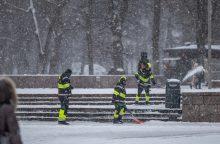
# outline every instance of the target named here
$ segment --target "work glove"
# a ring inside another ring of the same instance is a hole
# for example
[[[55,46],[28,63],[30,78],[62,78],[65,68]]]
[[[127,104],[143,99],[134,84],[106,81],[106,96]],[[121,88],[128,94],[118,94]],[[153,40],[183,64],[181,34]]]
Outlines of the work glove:
[[[151,80],[152,83],[155,87],[156,83],[156,82],[154,78],[152,79]]]
[[[138,79],[138,75],[139,74],[135,73],[135,78]]]

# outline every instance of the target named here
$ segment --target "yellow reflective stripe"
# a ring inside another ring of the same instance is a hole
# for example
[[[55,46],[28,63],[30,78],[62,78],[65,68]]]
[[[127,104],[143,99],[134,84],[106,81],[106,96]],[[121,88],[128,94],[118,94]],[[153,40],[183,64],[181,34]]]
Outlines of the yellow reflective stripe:
[[[119,95],[119,92],[115,90],[114,89],[114,93],[113,94],[117,96]]]
[[[63,88],[63,85],[62,84],[58,84],[58,88]]]
[[[137,94],[135,99],[138,103],[139,102],[140,96],[138,95]]]
[[[149,102],[150,100],[150,96],[145,94],[146,102]]]
[[[147,63],[149,68],[151,68],[151,64],[149,63]]]
[[[125,109],[123,107],[120,111],[119,115],[121,115],[121,116],[125,114]]]
[[[154,78],[154,75],[151,75],[150,77],[151,79]]]
[[[116,110],[114,112],[114,118],[118,118],[119,116],[117,113],[119,112]]]
[[[120,93],[117,91],[115,89],[113,94],[117,96],[119,96],[125,99],[126,98],[126,94],[122,93]]]
[[[66,117],[64,113],[66,112],[62,109],[60,109],[59,114],[59,121],[65,121],[66,119]]]
[[[63,89],[71,87],[70,86],[69,82],[68,84],[58,84],[58,88]]]
[[[125,99],[126,97],[127,96],[123,93],[120,93],[119,96]]]
[[[70,84],[68,83],[66,84],[64,84],[64,88],[66,88],[70,87]]]
[[[145,78],[140,75],[138,75],[139,79],[144,82],[148,82],[149,78]]]

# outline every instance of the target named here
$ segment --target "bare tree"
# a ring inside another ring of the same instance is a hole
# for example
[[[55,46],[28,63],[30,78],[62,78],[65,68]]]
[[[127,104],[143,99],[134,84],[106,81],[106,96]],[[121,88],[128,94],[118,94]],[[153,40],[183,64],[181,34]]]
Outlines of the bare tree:
[[[207,37],[207,0],[201,0],[191,1],[183,0],[181,2],[184,7],[189,15],[191,15],[192,20],[194,24],[194,26],[196,30],[196,42],[198,50],[197,60],[200,64],[204,65],[205,50],[205,46]]]

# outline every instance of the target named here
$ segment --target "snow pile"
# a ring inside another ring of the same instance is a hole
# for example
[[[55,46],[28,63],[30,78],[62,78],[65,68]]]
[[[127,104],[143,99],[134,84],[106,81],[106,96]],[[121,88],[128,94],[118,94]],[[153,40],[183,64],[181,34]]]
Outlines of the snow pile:
[[[199,66],[195,68],[194,69],[189,71],[184,78],[183,77],[182,84],[184,82],[191,77],[197,73],[200,73],[205,71],[206,70],[202,67],[204,66]]]
[[[171,82],[180,83],[180,80],[176,79],[169,79],[166,81]]]
[[[105,69],[103,66],[96,64],[93,65],[94,71],[94,75],[106,75],[107,73],[106,67]],[[76,75],[80,75],[81,71],[81,63],[77,62],[74,63],[73,62],[71,66],[73,74]],[[89,75],[89,66],[87,65],[84,66],[84,71],[83,75]]]
[[[94,75],[103,75],[107,74],[107,70],[103,67],[101,65],[95,64],[94,64],[93,68],[94,66]],[[89,66],[87,65],[85,65],[84,70],[84,75],[89,75]]]

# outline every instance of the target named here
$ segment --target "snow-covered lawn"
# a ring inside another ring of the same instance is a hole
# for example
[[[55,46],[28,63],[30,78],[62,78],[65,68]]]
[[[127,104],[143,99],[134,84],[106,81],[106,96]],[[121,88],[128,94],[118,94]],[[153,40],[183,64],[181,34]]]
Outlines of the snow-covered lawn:
[[[38,122],[33,121],[31,122],[21,121],[20,124],[22,137],[24,144],[220,144],[220,123],[194,123],[172,122],[165,122],[153,121],[147,122],[141,125],[133,124],[114,125],[110,123],[104,123],[82,122],[71,122],[70,126],[59,125],[55,122]]]

